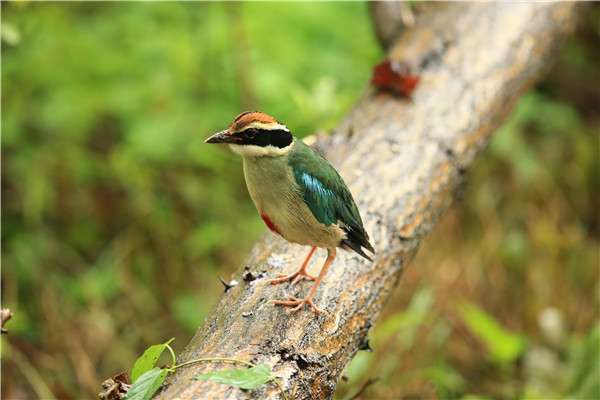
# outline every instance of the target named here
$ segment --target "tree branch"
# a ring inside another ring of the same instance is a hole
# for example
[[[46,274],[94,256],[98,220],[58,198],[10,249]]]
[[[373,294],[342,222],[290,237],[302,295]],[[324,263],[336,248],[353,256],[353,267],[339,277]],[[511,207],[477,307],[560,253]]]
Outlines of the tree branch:
[[[409,261],[413,258],[422,239],[451,204],[468,167],[487,144],[493,132],[506,118],[521,94],[532,86],[546,69],[561,39],[573,31],[581,4],[560,2],[504,4],[453,3],[438,7],[422,15],[412,30],[406,32],[389,51],[390,60],[408,65],[412,73],[420,76],[420,83],[410,100],[395,97],[370,87],[332,135],[318,138],[316,145],[340,172],[354,195],[377,253],[373,263],[367,262],[355,254],[340,252],[315,297],[316,304],[331,316],[317,315],[307,308],[295,313],[286,308],[267,304],[268,299],[285,299],[285,292],[296,296],[306,294],[312,281],[293,286],[264,284],[278,272],[289,272],[297,268],[309,249],[290,244],[270,233],[265,233],[245,260],[251,271],[238,270],[234,276],[240,283],[222,294],[209,315],[181,356],[179,362],[208,357],[231,357],[257,363],[268,362],[289,397],[295,399],[330,399],[345,367],[362,345]],[[271,383],[247,392],[224,384],[189,380],[193,375],[232,366],[211,363],[190,365],[174,374],[158,394],[158,398],[208,398],[212,399],[281,398],[279,390]],[[317,251],[310,268],[317,270],[324,260],[323,250]]]

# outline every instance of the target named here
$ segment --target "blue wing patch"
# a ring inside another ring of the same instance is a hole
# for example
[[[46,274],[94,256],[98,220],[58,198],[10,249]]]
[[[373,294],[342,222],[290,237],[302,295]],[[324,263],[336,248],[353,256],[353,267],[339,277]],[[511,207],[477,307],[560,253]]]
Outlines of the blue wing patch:
[[[311,176],[307,173],[303,171],[301,178],[305,185],[307,189],[317,193],[322,196],[335,196],[332,190],[324,188],[322,183],[315,178]]]
[[[301,141],[297,141],[290,155],[290,163],[293,168],[294,177],[302,192],[303,199],[317,220],[327,226],[341,222],[350,227],[362,227],[362,223],[352,196],[342,179],[334,168],[320,155]]]
[[[300,171],[293,171],[297,182],[303,189],[305,201],[308,205],[316,219],[327,226],[337,223],[340,218],[340,208],[341,204],[339,196],[331,189],[327,188],[327,184],[306,172]]]

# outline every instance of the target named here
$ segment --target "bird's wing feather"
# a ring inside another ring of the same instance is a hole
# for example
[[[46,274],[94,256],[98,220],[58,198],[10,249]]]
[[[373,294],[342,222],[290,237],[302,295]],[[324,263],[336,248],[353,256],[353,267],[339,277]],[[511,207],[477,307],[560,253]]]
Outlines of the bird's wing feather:
[[[347,225],[357,225],[354,217],[352,207],[348,207],[345,203],[350,200],[345,195],[344,190],[332,189],[331,181],[322,175],[305,171],[301,168],[294,171],[294,175],[297,183],[303,189],[304,199],[311,210],[316,219],[327,226],[341,222]]]
[[[317,220],[327,226],[335,223],[347,232],[348,239],[354,242],[349,246],[362,255],[359,246],[372,250],[368,237],[364,229],[360,215],[350,192],[346,185],[335,169],[317,152],[302,142],[297,140],[294,151],[290,152],[290,161],[292,165],[295,179],[303,193],[304,200]],[[358,245],[358,251],[354,248]]]
[[[344,182],[335,169],[320,155],[301,141],[297,141],[294,151],[290,154],[290,162],[292,166],[296,182],[302,190],[305,201],[318,221],[326,225],[337,224],[340,220],[343,224],[363,227],[358,211],[351,195]]]

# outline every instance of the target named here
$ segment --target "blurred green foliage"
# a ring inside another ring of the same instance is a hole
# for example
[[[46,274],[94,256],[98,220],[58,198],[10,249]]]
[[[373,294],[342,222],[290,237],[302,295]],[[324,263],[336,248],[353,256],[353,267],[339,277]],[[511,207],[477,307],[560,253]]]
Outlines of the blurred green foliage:
[[[345,114],[369,79],[371,65],[383,56],[374,40],[365,3],[135,3],[16,3],[2,3],[2,199],[3,303],[17,315],[10,323],[10,347],[3,346],[3,360],[12,360],[2,388],[9,396],[30,388],[33,379],[22,374],[29,362],[57,396],[74,398],[94,395],[103,379],[128,368],[143,348],[177,335],[179,351],[203,320],[222,288],[216,275],[229,276],[265,228],[247,194],[239,159],[225,150],[203,145],[204,138],[228,125],[235,116],[247,108],[266,111],[293,127],[296,135],[303,136],[333,126]]]
[[[464,322],[467,328],[478,340],[484,344],[489,355],[490,361],[501,364],[507,364],[513,362],[522,355],[525,349],[526,342],[525,338],[520,335],[509,332],[504,329],[494,317],[489,315],[484,311],[469,303],[464,301],[458,305],[457,310],[460,317]]]
[[[15,313],[2,340],[2,396],[9,398],[90,398],[99,391],[102,380],[127,369],[148,345],[176,336],[175,351],[181,351],[222,290],[216,276],[229,277],[264,229],[246,192],[239,159],[226,151],[203,145],[203,139],[226,126],[239,111],[257,108],[277,117],[301,136],[334,127],[366,85],[372,66],[384,56],[372,34],[366,3],[328,3],[96,2],[74,3],[2,2],[2,305]],[[599,61],[600,14],[597,5],[579,34],[565,46],[562,57],[545,80],[521,100],[509,121],[496,135],[487,151],[471,172],[462,203],[441,221],[404,277],[384,316],[371,333],[373,353],[359,353],[348,369],[349,382],[341,383],[335,398],[349,398],[370,379],[379,379],[358,398],[599,398],[598,367],[598,330],[599,148],[598,144],[600,85]],[[553,325],[540,316],[550,309],[564,321]]]

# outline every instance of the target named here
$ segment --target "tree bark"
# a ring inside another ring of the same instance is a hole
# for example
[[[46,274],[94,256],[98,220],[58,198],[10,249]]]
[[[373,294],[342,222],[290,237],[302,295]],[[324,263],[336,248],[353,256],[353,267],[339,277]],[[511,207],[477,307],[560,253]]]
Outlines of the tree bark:
[[[561,40],[572,32],[583,5],[576,3],[454,3],[440,5],[420,16],[413,29],[406,31],[389,50],[389,58],[410,68],[411,74],[420,76],[420,82],[410,99],[402,98],[369,87],[332,135],[319,137],[315,145],[339,171],[353,193],[376,251],[374,262],[370,263],[353,253],[340,252],[315,295],[315,303],[330,314],[329,318],[306,307],[297,312],[267,303],[271,299],[286,299],[286,294],[305,296],[313,282],[305,281],[295,286],[264,284],[278,272],[295,272],[310,249],[292,244],[267,231],[244,262],[250,269],[240,268],[233,276],[240,283],[223,293],[194,337],[179,358],[179,362],[208,357],[232,357],[255,363],[269,363],[290,399],[330,399],[345,368],[357,351],[365,346],[367,336],[408,263],[414,256],[421,241],[452,202],[469,166],[488,143],[492,134],[506,118],[520,96],[535,83],[550,63]],[[283,397],[272,381],[250,392],[223,384],[188,380],[195,374],[237,366],[213,362],[192,364],[173,374],[157,394],[156,398],[257,399],[279,399]],[[317,250],[309,269],[316,272],[325,260],[324,250]]]

